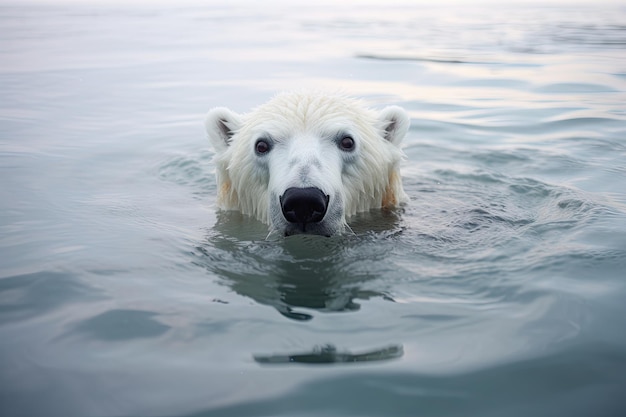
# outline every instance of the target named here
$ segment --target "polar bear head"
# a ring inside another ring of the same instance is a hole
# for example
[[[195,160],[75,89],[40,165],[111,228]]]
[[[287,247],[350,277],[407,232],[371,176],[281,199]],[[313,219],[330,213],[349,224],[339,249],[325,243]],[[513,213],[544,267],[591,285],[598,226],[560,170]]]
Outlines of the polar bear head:
[[[219,208],[227,210],[238,210],[269,224],[270,232],[286,236],[303,233],[331,236],[340,233],[346,228],[348,218],[358,212],[378,208],[393,208],[407,200],[400,177],[399,166],[403,154],[399,146],[409,127],[410,119],[404,110],[396,106],[385,107],[381,112],[367,109],[358,101],[344,96],[305,92],[281,93],[247,114],[238,114],[225,108],[213,108],[206,117],[205,125],[210,141],[214,146]]]

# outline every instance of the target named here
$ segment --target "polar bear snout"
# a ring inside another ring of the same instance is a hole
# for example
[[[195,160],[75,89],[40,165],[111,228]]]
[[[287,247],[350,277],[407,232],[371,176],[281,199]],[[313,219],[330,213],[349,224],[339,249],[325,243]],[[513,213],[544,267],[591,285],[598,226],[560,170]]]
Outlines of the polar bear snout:
[[[328,207],[329,196],[325,194],[319,189],[314,187],[298,188],[293,187],[287,189],[281,197],[279,198],[282,212],[284,217],[289,223],[296,224],[301,228],[302,232],[306,232],[306,224],[311,223],[317,223],[323,220]]]

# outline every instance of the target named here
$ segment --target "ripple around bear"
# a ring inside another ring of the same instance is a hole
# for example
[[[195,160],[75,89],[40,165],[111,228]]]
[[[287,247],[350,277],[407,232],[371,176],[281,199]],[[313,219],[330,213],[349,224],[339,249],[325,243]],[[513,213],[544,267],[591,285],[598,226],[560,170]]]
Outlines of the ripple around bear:
[[[243,116],[223,107],[211,109],[206,118],[205,125],[210,141],[214,146],[219,208],[226,210],[238,210],[245,214],[255,217],[269,225],[271,232],[285,236],[302,233],[331,236],[343,232],[347,226],[347,219],[358,212],[379,208],[394,208],[408,200],[402,186],[399,165],[403,157],[400,145],[411,123],[406,112],[400,107],[390,106],[378,111],[366,108],[360,101],[340,95],[304,92],[281,93]]]

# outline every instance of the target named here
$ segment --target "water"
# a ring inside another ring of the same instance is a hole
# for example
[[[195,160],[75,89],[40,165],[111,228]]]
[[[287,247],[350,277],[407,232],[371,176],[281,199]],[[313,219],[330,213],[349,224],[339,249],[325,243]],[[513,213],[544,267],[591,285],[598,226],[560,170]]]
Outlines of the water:
[[[189,4],[4,4],[0,8],[0,414],[10,416],[577,416],[626,415],[626,284],[626,10],[618,3],[430,6],[414,2],[308,5],[271,3]],[[412,203],[398,212],[360,214],[352,223],[356,235],[330,238],[296,236],[283,241],[265,241],[266,226],[233,213],[216,213],[211,151],[202,128],[203,115],[212,106],[226,106],[243,113],[280,90],[305,87],[342,91],[366,99],[374,108],[397,103],[409,111],[413,124],[405,142],[404,184]]]

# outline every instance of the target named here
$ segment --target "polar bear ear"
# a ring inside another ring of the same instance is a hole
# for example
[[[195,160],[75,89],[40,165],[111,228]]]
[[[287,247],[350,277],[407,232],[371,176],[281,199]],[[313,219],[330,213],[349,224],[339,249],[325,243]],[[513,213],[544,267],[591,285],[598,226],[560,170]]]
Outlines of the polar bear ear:
[[[209,139],[216,152],[222,152],[226,150],[230,144],[233,136],[240,127],[242,123],[242,117],[238,114],[224,107],[220,107],[210,110],[205,119],[205,128]]]
[[[379,117],[384,128],[383,137],[394,145],[399,146],[407,132],[410,126],[410,119],[406,111],[398,106],[388,106],[381,111]]]

